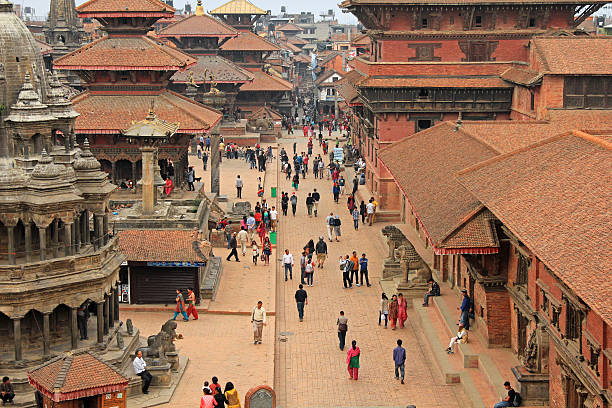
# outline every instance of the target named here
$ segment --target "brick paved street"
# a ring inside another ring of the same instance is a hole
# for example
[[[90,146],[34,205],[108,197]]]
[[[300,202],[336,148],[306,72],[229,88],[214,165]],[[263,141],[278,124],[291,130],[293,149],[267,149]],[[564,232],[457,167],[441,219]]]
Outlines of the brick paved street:
[[[355,232],[343,197],[340,204],[333,204],[330,181],[315,180],[311,173],[300,184],[297,217],[281,217],[278,252],[288,247],[298,262],[301,249],[308,240],[326,234],[325,217],[331,210],[342,217],[342,235],[340,243],[328,243],[329,257],[324,269],[315,269],[313,288],[308,286],[309,304],[306,308],[304,322],[299,322],[293,295],[299,283],[299,276],[286,283],[278,261],[269,267],[252,265],[249,252],[239,263],[224,261],[224,271],[217,299],[209,304],[210,313],[201,315],[200,320],[187,323],[179,322],[179,330],[186,338],[177,342],[178,351],[190,358],[190,363],[181,382],[168,406],[195,405],[201,394],[201,383],[216,374],[222,383],[233,381],[242,397],[251,386],[268,383],[276,388],[278,407],[309,407],[404,406],[414,403],[418,408],[467,406],[460,387],[446,385],[421,332],[419,320],[413,310],[409,310],[408,328],[394,331],[377,326],[380,294],[380,266],[386,251],[380,233],[383,223],[370,227],[363,225]],[[342,288],[342,281],[337,262],[339,255],[353,251],[366,252],[369,259],[371,287]],[[244,160],[224,160],[222,166],[221,192],[231,200],[235,198],[234,179],[238,172],[245,181],[243,196],[254,204],[256,180],[262,173],[250,170]],[[345,310],[349,327],[347,342],[356,339],[362,351],[359,382],[349,381],[345,361],[347,352],[338,350],[336,319],[340,310]],[[263,299],[268,312],[275,312],[264,331],[264,345],[254,347],[248,314],[257,299]],[[122,320],[131,317],[144,336],[155,333],[169,314],[160,312],[149,313],[122,312]],[[392,351],[398,337],[402,338],[407,351],[406,385],[394,381]],[[305,198],[316,187],[322,197],[317,218],[309,218],[306,213]],[[270,187],[276,185],[277,169],[273,162],[266,173],[266,197],[270,200]],[[278,191],[293,191],[288,180],[281,173]],[[203,170],[197,157],[190,157],[199,178]],[[282,139],[282,145],[291,154],[294,139]],[[306,150],[306,139],[298,138],[298,151]],[[209,175],[207,171],[204,175],[205,187],[209,191]],[[228,250],[216,248],[217,253],[225,258]]]

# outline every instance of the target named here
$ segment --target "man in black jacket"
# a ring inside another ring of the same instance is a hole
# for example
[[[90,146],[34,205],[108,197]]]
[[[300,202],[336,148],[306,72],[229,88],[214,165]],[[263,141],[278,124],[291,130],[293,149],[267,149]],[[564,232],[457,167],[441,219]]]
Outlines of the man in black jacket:
[[[237,241],[236,236],[237,236],[236,232],[234,232],[230,241],[230,245],[231,251],[227,258],[226,258],[228,262],[232,256],[234,256],[236,261],[240,263],[239,257],[238,259],[237,245]]]
[[[438,283],[433,280],[433,278],[429,278],[428,282],[431,286],[431,288],[425,293],[424,298],[424,302],[422,306],[428,306],[428,303],[429,297],[436,296],[440,296],[440,288]]]
[[[323,236],[320,236],[318,241],[315,246],[315,252],[317,256],[317,267],[322,269],[327,255],[327,245],[324,240]]]
[[[313,204],[314,216],[317,217],[318,211],[318,204],[320,199],[320,195],[318,191],[317,193],[317,189],[314,189],[312,194]]]
[[[301,284],[300,284],[298,289],[295,294],[295,298],[297,306],[299,318],[300,321],[303,321],[304,311],[304,306],[308,304],[307,296],[307,292],[303,289],[303,285]]]

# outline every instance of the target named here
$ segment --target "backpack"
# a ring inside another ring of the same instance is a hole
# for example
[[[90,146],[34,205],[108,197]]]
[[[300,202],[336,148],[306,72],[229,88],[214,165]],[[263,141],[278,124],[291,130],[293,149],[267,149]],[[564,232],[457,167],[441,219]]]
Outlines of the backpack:
[[[513,405],[514,407],[518,407],[520,406],[522,402],[522,398],[520,394],[521,393],[515,392],[515,396],[513,401]]]
[[[339,218],[335,218],[334,221],[334,226],[341,226],[341,220]]]

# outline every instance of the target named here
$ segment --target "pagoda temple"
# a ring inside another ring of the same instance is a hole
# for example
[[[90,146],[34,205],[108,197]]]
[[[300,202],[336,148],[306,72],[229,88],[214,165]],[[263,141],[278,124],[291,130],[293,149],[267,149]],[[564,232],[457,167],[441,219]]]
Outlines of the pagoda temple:
[[[254,23],[267,12],[245,0],[233,0],[209,12],[238,31],[238,35],[231,38],[220,45],[221,55],[232,61],[241,67],[251,72],[254,77],[252,81],[241,86],[240,91],[236,98],[236,104],[242,112],[242,117],[248,116],[260,107],[267,104],[280,113],[287,115],[291,114],[293,85],[285,79],[265,61],[271,54],[281,52],[281,47],[259,36],[252,31]]]
[[[141,138],[123,135],[122,131],[146,116],[152,106],[159,117],[169,122],[179,123],[179,128],[174,136],[159,148],[158,156],[162,174],[170,174],[170,163],[175,173],[175,186],[180,187],[187,167],[189,142],[192,137],[209,133],[223,117],[220,112],[167,89],[170,78],[178,71],[182,71],[197,64],[197,59],[174,48],[162,44],[147,35],[156,21],[162,18],[172,18],[175,10],[160,0],[91,0],[76,8],[81,18],[93,18],[99,21],[108,35],[62,57],[55,61],[54,68],[75,71],[83,80],[86,91],[73,99],[74,109],[80,113],[74,129],[79,142],[88,137],[91,145],[91,150],[115,183],[128,180],[137,181],[141,176]]]
[[[371,54],[354,57],[352,64],[357,73],[337,84],[349,104],[352,115],[352,138],[354,145],[358,146],[367,163],[366,178],[368,187],[374,194],[382,209],[397,211],[401,205],[394,195],[393,177],[385,171],[378,158],[379,150],[412,134],[446,120],[502,120],[520,116],[513,108],[513,83],[501,79],[501,74],[513,68],[524,68],[529,59],[529,40],[539,36],[570,36],[581,35],[576,26],[607,2],[600,0],[529,0],[519,3],[507,0],[493,1],[365,0],[345,0],[341,4],[345,11],[353,13],[365,27],[371,42]],[[532,92],[532,104],[536,97]]]

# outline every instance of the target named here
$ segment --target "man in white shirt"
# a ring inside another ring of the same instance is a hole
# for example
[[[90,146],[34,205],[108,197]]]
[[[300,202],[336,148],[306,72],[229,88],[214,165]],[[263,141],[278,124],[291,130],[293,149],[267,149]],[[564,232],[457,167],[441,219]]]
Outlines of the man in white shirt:
[[[286,249],[284,255],[283,253],[282,261],[284,266],[285,276],[285,281],[287,281],[287,273],[289,270],[289,275],[291,280],[292,278],[292,267],[294,264],[294,260],[292,254],[290,254],[288,249]]]
[[[243,184],[243,181],[238,174],[235,183],[235,184],[237,192],[237,198],[242,198],[241,196]]]
[[[333,239],[334,219],[334,215],[332,211],[326,218],[326,222],[328,234],[329,241],[331,242]]]
[[[248,242],[248,234],[244,228],[241,228],[237,235],[237,239],[239,242],[241,246],[242,256],[246,255],[247,246]]]
[[[264,304],[261,300],[257,302],[257,306],[253,309],[251,321],[253,325],[254,335],[254,344],[262,344],[262,334],[263,328],[266,324],[266,312],[262,305]]]
[[[278,212],[275,207],[276,206],[272,206],[272,208],[270,212],[271,228],[272,231],[276,231],[277,226]]]
[[[252,213],[251,213],[247,219],[246,222],[248,230],[249,235],[249,239],[252,240],[254,239],[256,229],[255,227],[256,221]]]
[[[375,208],[375,206],[372,201],[371,199],[368,204],[366,206],[366,212],[368,221],[368,225],[371,226],[372,225]]]
[[[146,369],[146,363],[142,356],[142,351],[138,350],[136,356],[133,361],[133,367],[136,375],[140,376],[142,380],[142,390],[143,394],[148,394],[148,389],[152,380],[152,376]]]

